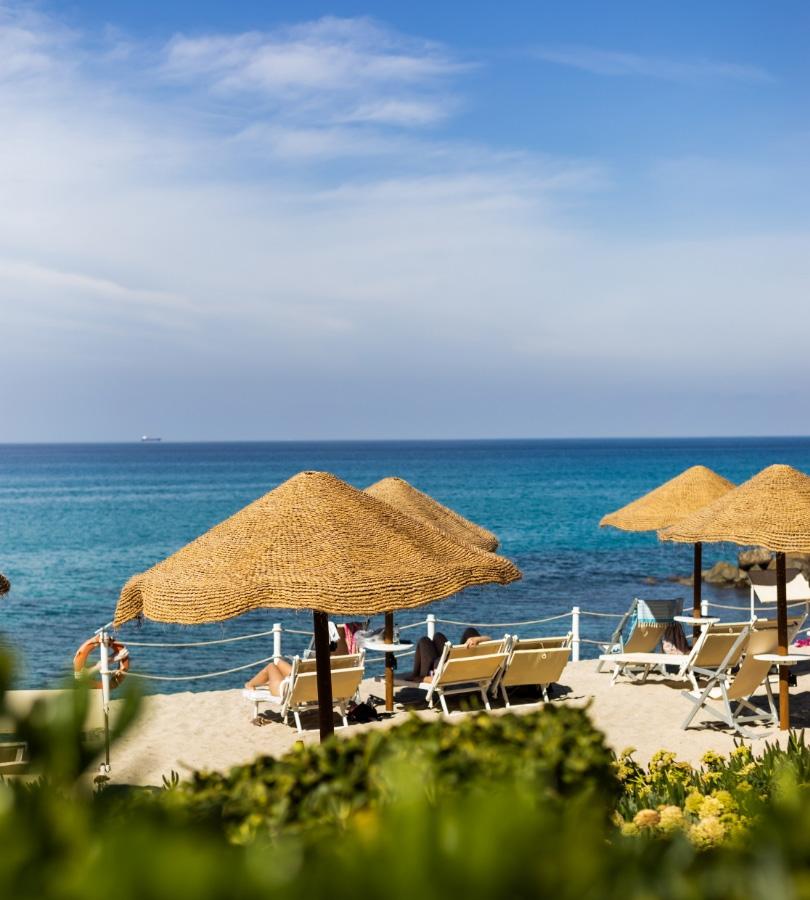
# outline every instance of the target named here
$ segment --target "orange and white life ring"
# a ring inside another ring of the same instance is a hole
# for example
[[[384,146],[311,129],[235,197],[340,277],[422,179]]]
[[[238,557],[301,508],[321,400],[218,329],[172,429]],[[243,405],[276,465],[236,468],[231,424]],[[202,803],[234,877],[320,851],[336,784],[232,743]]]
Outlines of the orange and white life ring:
[[[109,643],[110,685],[113,690],[122,682],[129,668],[129,651],[124,644],[111,639]],[[99,671],[101,665],[100,661],[88,668],[87,663],[90,654],[101,645],[101,635],[95,635],[84,642],[79,648],[74,656],[73,663],[75,677],[80,678]],[[102,680],[99,678],[89,682],[89,686],[95,689],[102,688]]]

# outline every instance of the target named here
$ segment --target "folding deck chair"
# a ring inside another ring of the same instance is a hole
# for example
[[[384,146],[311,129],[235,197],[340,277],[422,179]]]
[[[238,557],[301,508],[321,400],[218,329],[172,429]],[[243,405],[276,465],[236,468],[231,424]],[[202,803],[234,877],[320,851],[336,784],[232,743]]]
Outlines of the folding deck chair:
[[[549,700],[548,686],[558,681],[570,657],[572,633],[563,636],[544,638],[521,639],[513,636],[505,664],[493,685],[500,690],[506,707],[510,707],[507,688],[516,686],[536,685],[541,688],[544,702]]]
[[[482,642],[473,647],[455,646],[447,642],[437,663],[430,682],[408,683],[409,687],[417,687],[426,691],[426,698],[429,707],[433,709],[434,697],[438,696],[443,712],[449,716],[446,697],[451,695],[475,692],[479,693],[487,710],[491,710],[488,693],[493,682],[499,675],[507,660],[510,643],[510,639],[507,634],[502,640]]]
[[[751,738],[761,736],[743,727],[748,724],[778,724],[778,716],[769,679],[773,662],[755,658],[761,654],[775,654],[778,648],[778,631],[774,623],[762,628],[760,622],[756,622],[748,632],[741,632],[736,642],[720,665],[715,668],[702,668],[697,670],[706,680],[702,689],[681,692],[692,704],[692,709],[682,725],[687,730],[698,712],[702,710],[726,724],[742,736]],[[751,698],[764,683],[767,709],[763,710],[752,703]],[[732,674],[729,661],[743,652],[744,656],[737,672]],[[720,701],[720,708],[715,701]]]
[[[253,702],[254,719],[258,718],[260,704],[265,703],[277,708],[284,722],[288,722],[288,715],[292,712],[298,733],[303,731],[300,714],[305,709],[316,707],[318,702],[315,660],[295,657],[292,663],[292,670],[284,685],[280,696],[272,695],[268,688],[243,689],[243,696]],[[364,650],[356,654],[330,657],[333,707],[337,707],[344,725],[348,727],[347,704],[356,697],[364,674]]]
[[[652,652],[660,641],[666,630],[674,621],[674,617],[682,613],[683,605],[683,598],[655,599],[647,599],[635,598],[607,643],[602,645],[603,654],[597,666],[597,672],[603,672],[608,655],[616,653],[645,653]],[[629,621],[630,630],[626,640],[622,637]]]

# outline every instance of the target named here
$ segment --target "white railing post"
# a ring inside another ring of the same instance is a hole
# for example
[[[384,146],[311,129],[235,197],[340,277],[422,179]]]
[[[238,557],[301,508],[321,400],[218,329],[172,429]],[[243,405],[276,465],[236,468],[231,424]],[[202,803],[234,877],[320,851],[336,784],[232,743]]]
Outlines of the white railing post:
[[[273,661],[277,665],[282,656],[282,625],[279,623],[274,623],[272,627],[273,637]]]
[[[580,660],[580,607],[575,605],[572,609],[572,661],[576,662]]]
[[[110,745],[109,722],[109,708],[111,693],[109,662],[109,636],[105,628],[100,630],[99,635],[100,667],[100,673],[102,685],[102,702],[104,722],[105,742],[105,761],[100,768],[105,774],[110,772]]]
[[[705,599],[701,599],[701,615],[704,619],[709,616],[709,601]]]
[[[427,634],[428,638],[432,639],[435,637],[436,627],[436,618],[435,614],[427,614],[426,621]]]

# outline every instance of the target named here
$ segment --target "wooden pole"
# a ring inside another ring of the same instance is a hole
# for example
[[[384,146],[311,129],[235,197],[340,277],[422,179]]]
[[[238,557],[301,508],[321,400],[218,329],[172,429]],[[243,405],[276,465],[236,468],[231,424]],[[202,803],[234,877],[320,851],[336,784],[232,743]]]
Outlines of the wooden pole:
[[[331,680],[331,665],[328,628],[328,617],[325,612],[313,611],[313,624],[316,664],[316,677],[318,700],[320,735],[321,742],[334,734],[332,689]]]
[[[393,653],[385,653],[385,708],[387,712],[393,712],[394,706],[394,672],[395,658]],[[393,643],[394,633],[394,619],[393,612],[386,612],[384,622],[384,633],[383,638],[385,643],[389,644]]]
[[[777,616],[778,654],[784,656],[788,653],[786,585],[786,560],[784,552],[777,552],[776,557],[777,587]],[[790,726],[788,666],[779,666],[779,704],[780,730],[787,730]]]
[[[695,542],[694,547],[693,586],[693,616],[698,619],[702,614],[701,600],[702,590],[702,542]],[[700,626],[693,624],[693,640],[697,639],[700,633]]]

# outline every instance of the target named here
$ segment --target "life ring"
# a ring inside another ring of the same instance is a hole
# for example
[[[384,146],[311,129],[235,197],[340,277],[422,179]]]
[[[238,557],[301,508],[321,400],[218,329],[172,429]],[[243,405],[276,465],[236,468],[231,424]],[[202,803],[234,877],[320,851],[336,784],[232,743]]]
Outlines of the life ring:
[[[110,681],[111,690],[117,688],[123,680],[129,668],[129,651],[123,643],[110,639],[109,643]],[[100,670],[100,662],[88,668],[86,664],[90,654],[101,645],[101,635],[95,635],[84,642],[79,648],[74,656],[73,663],[75,678],[81,678]],[[99,678],[88,683],[91,688],[98,689],[102,687],[102,680]],[[117,664],[117,668],[112,668],[112,664]]]

